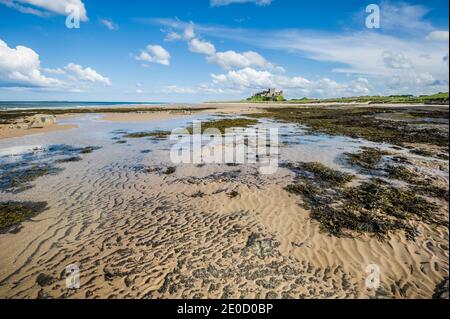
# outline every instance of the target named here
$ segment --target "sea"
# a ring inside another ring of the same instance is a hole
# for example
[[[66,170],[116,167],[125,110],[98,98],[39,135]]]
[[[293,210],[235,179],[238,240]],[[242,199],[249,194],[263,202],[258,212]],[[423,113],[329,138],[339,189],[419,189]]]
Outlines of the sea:
[[[96,102],[90,101],[86,102],[66,101],[0,101],[0,111],[14,110],[29,109],[62,109],[85,108],[97,108],[132,107],[136,107],[154,105],[168,104],[170,103],[158,102]]]

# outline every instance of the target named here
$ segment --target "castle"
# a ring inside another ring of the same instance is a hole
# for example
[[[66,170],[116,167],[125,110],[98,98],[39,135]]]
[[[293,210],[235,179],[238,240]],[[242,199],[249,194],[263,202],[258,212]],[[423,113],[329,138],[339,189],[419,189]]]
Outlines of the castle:
[[[267,90],[262,92],[257,93],[252,97],[274,98],[281,97],[284,95],[284,92],[282,91],[277,92],[275,88],[271,88]]]

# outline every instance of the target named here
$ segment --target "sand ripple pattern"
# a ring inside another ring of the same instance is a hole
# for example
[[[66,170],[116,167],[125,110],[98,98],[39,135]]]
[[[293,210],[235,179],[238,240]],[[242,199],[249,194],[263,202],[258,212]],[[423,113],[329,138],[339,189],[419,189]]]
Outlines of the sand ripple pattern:
[[[237,169],[228,169],[227,174],[213,174],[203,178],[193,178],[195,166],[168,176],[141,170],[120,160],[111,164],[105,160],[87,165],[78,163],[57,177],[50,177],[40,180],[36,189],[22,196],[49,200],[50,209],[25,226],[21,233],[4,235],[0,241],[1,260],[0,275],[0,296],[8,298],[355,298],[380,296],[391,297],[430,297],[436,284],[448,273],[448,230],[422,229],[423,236],[414,244],[396,245],[398,238],[394,238],[388,243],[381,243],[373,239],[335,239],[320,233],[318,226],[309,220],[308,213],[299,207],[299,199],[282,190],[291,177],[287,171],[271,180],[262,179],[253,172],[242,172]],[[378,262],[383,268],[392,270],[385,273],[383,289],[376,293],[367,291],[364,286],[365,279],[364,266],[371,261]],[[81,288],[76,290],[67,289],[65,283],[65,267],[75,263],[81,268]],[[36,283],[36,279],[42,273],[52,278],[44,285]]]

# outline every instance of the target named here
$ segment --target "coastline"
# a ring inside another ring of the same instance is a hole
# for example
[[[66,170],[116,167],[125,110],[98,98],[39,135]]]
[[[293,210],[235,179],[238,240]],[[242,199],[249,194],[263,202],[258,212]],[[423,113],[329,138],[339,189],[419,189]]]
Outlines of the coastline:
[[[96,119],[85,118],[86,113],[57,115],[57,120],[83,121],[83,130],[63,131],[64,125],[48,126],[37,135],[0,140],[2,150],[12,149],[10,161],[21,157],[14,146],[25,146],[25,163],[39,163],[39,158],[56,157],[54,163],[48,161],[44,167],[49,173],[25,185],[22,193],[2,192],[3,201],[47,202],[48,209],[21,223],[17,231],[0,234],[0,296],[15,298],[222,298],[430,298],[448,273],[448,227],[410,220],[418,226],[415,241],[411,240],[406,232],[394,231],[381,240],[371,233],[357,232],[350,236],[327,233],[305,204],[308,198],[286,190],[301,183],[301,172],[284,164],[301,162],[322,163],[325,176],[346,173],[355,176],[348,186],[332,188],[339,193],[360,185],[385,172],[365,173],[342,160],[343,154],[356,154],[369,148],[387,157],[379,162],[400,165],[409,173],[397,176],[408,181],[391,181],[397,192],[406,192],[404,184],[416,182],[410,176],[421,180],[417,187],[434,185],[439,192],[425,194],[425,198],[435,204],[437,216],[448,216],[448,206],[440,192],[448,190],[448,162],[438,157],[449,151],[442,145],[410,144],[400,146],[347,137],[338,131],[333,135],[308,131],[294,120],[318,112],[322,119],[331,111],[330,121],[349,116],[335,111],[364,111],[367,105],[322,108],[303,105],[286,111],[277,106],[270,111],[267,104],[224,104],[208,109],[206,104],[179,107],[169,111],[162,109],[143,112],[121,110],[117,113],[92,111]],[[162,129],[170,132],[171,126],[160,128],[160,123],[177,126],[195,116],[216,115],[219,120],[240,115],[268,118],[280,131],[280,167],[274,175],[260,175],[255,165],[218,165],[173,164],[168,153],[171,145],[165,136],[138,135],[132,138],[128,133]],[[406,106],[404,111],[396,105],[385,114],[382,106],[373,109],[385,115],[401,111],[396,118],[376,116],[377,121],[409,120],[405,112],[426,112],[436,116],[448,114],[448,107]],[[78,290],[66,290],[61,272],[71,263],[81,266],[82,287]],[[366,268],[375,262],[382,271],[383,287],[379,291],[365,288]],[[73,148],[54,148],[55,156],[45,145],[69,145]],[[318,179],[313,181],[325,190],[331,185]],[[399,198],[418,195],[424,188],[417,188],[416,194],[400,193]],[[31,176],[24,175],[20,182],[37,175],[32,169]],[[54,130],[63,130],[56,134],[42,134]],[[385,129],[396,130],[397,122],[393,126]],[[273,114],[286,117],[280,120]],[[31,130],[22,130],[23,136]]]
[[[102,120],[120,123],[126,123],[180,119],[197,114],[236,115],[258,113],[265,109],[276,108],[304,108],[327,107],[341,107],[362,108],[366,107],[379,108],[385,108],[426,107],[432,109],[450,107],[446,105],[404,104],[406,103],[388,104],[346,103],[277,103],[267,102],[263,103],[247,102],[207,102],[200,104],[187,104],[153,105],[136,108],[135,106],[123,107],[119,107],[115,109],[107,108],[94,108],[90,109],[84,108],[50,109],[18,109],[0,112],[0,120],[3,114],[14,114],[18,113],[19,118],[35,114],[55,115],[57,121],[77,117],[88,114],[97,114],[102,116]],[[6,125],[0,125],[0,140],[4,139],[51,132],[71,130],[78,127],[75,125],[62,125],[58,123],[42,128],[31,129],[15,128],[10,128]]]

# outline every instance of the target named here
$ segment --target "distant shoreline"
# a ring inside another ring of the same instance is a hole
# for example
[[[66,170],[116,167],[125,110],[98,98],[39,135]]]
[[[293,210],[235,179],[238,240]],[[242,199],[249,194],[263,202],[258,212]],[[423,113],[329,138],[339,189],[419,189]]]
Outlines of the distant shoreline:
[[[214,103],[190,104],[150,105],[137,107],[133,106],[90,108],[71,108],[31,109],[27,108],[16,110],[0,110],[0,139],[24,136],[36,134],[40,134],[52,131],[65,130],[76,128],[72,126],[56,124],[38,129],[27,129],[14,127],[14,123],[28,117],[39,115],[54,115],[58,121],[69,118],[92,114],[98,114],[102,115],[101,120],[106,121],[128,123],[138,122],[167,120],[186,117],[196,114],[236,115],[242,115],[262,112],[266,109],[275,108],[302,108],[325,107],[350,107],[354,108],[365,107],[391,108],[412,107],[448,108],[448,105],[427,105],[418,103],[414,104],[403,103],[391,104],[344,103],[312,103],[306,104],[266,102],[261,103],[243,102],[218,102]]]

